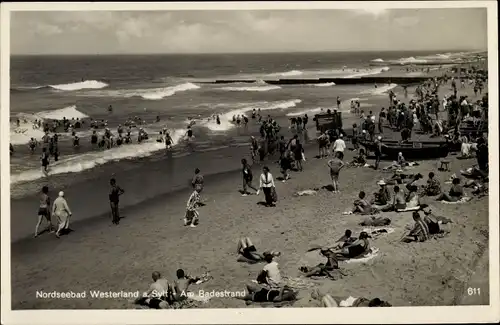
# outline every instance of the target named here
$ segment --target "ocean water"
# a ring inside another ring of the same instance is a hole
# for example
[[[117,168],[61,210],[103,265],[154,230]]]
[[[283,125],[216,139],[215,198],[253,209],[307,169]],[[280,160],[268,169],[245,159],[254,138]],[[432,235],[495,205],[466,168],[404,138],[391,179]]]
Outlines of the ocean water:
[[[286,78],[350,78],[384,73],[395,66],[411,62],[434,62],[454,60],[462,54],[416,53],[395,52],[379,53],[362,52],[358,53],[321,53],[186,55],[114,56],[12,56],[11,61],[11,129],[10,136],[16,152],[11,158],[11,184],[20,185],[44,179],[39,162],[40,149],[32,156],[26,146],[31,137],[41,140],[42,131],[31,128],[35,119],[89,118],[106,121],[113,132],[129,118],[137,116],[145,121],[144,127],[150,136],[150,140],[105,150],[92,150],[89,141],[91,131],[87,125],[76,131],[81,139],[79,149],[72,148],[69,134],[61,133],[60,161],[51,163],[50,176],[82,173],[111,163],[140,158],[163,159],[164,145],[155,141],[158,133],[164,127],[168,128],[175,144],[171,159],[190,155],[184,140],[187,125],[190,120],[195,120],[194,132],[197,152],[210,152],[234,146],[247,146],[250,133],[256,131],[255,121],[250,121],[249,130],[237,129],[231,120],[235,114],[249,114],[252,109],[260,109],[263,115],[269,114],[274,117],[287,117],[317,113],[334,106],[338,95],[345,103],[341,110],[348,114],[350,99],[359,98],[361,102],[371,96],[382,96],[397,85],[379,85],[378,89],[368,85],[337,85],[333,83],[281,86],[266,84],[263,80]],[[253,83],[209,84],[204,82],[217,79],[258,80]],[[208,118],[214,114],[219,114],[221,118],[220,126]],[[14,124],[17,118],[21,119],[21,127]],[[113,112],[106,111],[109,104],[113,106]],[[158,115],[160,122],[154,122]]]

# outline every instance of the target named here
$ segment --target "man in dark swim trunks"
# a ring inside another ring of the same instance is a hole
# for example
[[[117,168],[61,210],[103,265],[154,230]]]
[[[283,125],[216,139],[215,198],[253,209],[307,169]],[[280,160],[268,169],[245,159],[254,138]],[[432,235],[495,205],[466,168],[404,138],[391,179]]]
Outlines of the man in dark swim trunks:
[[[370,244],[368,240],[371,236],[366,232],[362,231],[358,239],[352,243],[335,252],[336,254],[346,258],[354,258],[359,256],[370,251]]]
[[[46,175],[48,174],[49,158],[49,154],[47,152],[47,148],[43,148],[42,151],[42,155],[40,159],[41,159],[42,168],[42,172]]]
[[[247,301],[260,302],[274,302],[293,301],[296,299],[297,293],[290,288],[286,286],[279,289],[258,288],[252,287],[247,287],[248,293],[242,297],[238,297],[236,298]],[[249,290],[252,289],[253,291]]]
[[[110,181],[110,183],[111,187],[109,197],[110,204],[112,217],[112,223],[116,225],[120,224],[119,223],[120,218],[119,213],[119,196],[123,194],[124,194],[124,190],[119,187],[116,183],[116,181],[113,177]]]
[[[38,237],[38,230],[44,218],[48,223],[48,227],[47,229],[52,232],[56,231],[51,221],[51,216],[50,212],[51,200],[48,194],[49,193],[49,189],[47,186],[43,186],[41,195],[40,196],[40,203],[38,213],[38,221],[35,230],[34,238]]]
[[[321,263],[314,267],[301,266],[299,270],[305,274],[303,275],[307,277],[316,276],[326,276],[333,279],[337,279],[331,272],[339,269],[338,261],[334,252],[328,248],[325,247],[320,250],[321,255],[327,258],[327,262],[325,264]]]

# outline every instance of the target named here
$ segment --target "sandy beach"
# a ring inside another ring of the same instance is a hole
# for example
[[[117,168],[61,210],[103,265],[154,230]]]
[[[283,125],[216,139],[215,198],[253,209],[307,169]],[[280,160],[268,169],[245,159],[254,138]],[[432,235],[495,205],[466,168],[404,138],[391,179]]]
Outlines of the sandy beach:
[[[200,208],[200,225],[194,229],[182,226],[186,201],[190,191],[184,188],[131,205],[122,211],[124,218],[119,227],[112,225],[104,209],[101,216],[74,225],[75,232],[58,240],[51,235],[45,234],[36,239],[24,239],[12,244],[12,309],[112,309],[135,308],[128,299],[36,299],[36,291],[80,292],[93,290],[108,291],[143,291],[148,288],[152,271],[160,271],[168,280],[173,280],[177,269],[182,267],[188,274],[197,275],[209,271],[213,279],[191,289],[241,291],[249,281],[255,278],[263,265],[247,265],[236,261],[236,244],[239,237],[250,237],[259,250],[277,250],[283,253],[278,260],[282,274],[287,278],[304,284],[293,307],[317,307],[320,303],[310,297],[314,288],[333,296],[378,297],[396,306],[429,306],[487,304],[488,276],[488,196],[462,204],[444,204],[428,198],[423,199],[437,215],[453,219],[448,236],[421,243],[404,244],[398,241],[408,224],[412,224],[411,212],[382,214],[391,219],[394,232],[371,239],[372,246],[379,249],[378,255],[365,263],[341,263],[348,275],[338,281],[302,279],[297,268],[307,260],[305,252],[312,244],[333,242],[349,228],[357,235],[364,227],[358,225],[365,217],[357,215],[344,215],[361,189],[371,195],[377,188],[376,181],[393,174],[368,168],[346,168],[340,175],[341,194],[320,189],[312,196],[295,196],[297,191],[322,187],[330,183],[325,159],[316,159],[316,144],[312,140],[306,148],[307,158],[303,172],[294,172],[288,183],[277,182],[278,203],[275,208],[267,208],[257,203],[264,200],[263,195],[241,197],[241,175],[239,171],[220,173],[207,178],[202,196],[207,205]],[[450,171],[438,172],[439,160],[421,160],[419,166],[409,168],[408,173],[422,173],[425,178],[430,170],[435,172],[444,190],[450,186],[444,183],[452,174],[476,164],[475,159],[459,160],[450,155]],[[80,211],[92,207],[92,202],[81,198],[104,196],[107,190],[105,178],[95,194],[84,194],[83,190],[92,191],[92,187],[66,189]],[[243,301],[229,298],[212,298],[208,303],[198,305],[202,308],[238,308],[260,306],[256,304],[248,306]],[[237,169],[243,148],[229,156],[219,155],[217,162],[230,159]],[[387,96],[370,99],[374,113],[387,104]],[[468,287],[480,288],[481,296],[467,297]],[[268,162],[272,175],[280,175],[276,164]],[[17,239],[30,227],[23,221]],[[257,164],[253,169],[255,183],[261,167]],[[442,86],[440,97],[450,92],[449,87]],[[344,161],[352,160],[353,153],[348,150]],[[473,92],[469,87],[459,90],[459,94]],[[402,87],[394,90],[401,95]],[[381,167],[391,164],[385,160]],[[352,121],[344,120],[345,126]]]

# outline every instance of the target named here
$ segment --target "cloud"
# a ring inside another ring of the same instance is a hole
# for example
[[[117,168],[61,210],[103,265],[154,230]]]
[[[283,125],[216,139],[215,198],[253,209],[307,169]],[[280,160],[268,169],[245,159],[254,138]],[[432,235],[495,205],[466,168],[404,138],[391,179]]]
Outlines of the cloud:
[[[241,11],[124,11],[60,12],[13,12],[11,22],[12,44],[11,48],[14,53],[46,53],[53,50],[55,54],[101,53],[134,53],[233,52],[367,50],[422,50],[433,49],[437,46],[444,49],[476,47],[480,44],[486,45],[486,11],[481,9],[388,9],[377,6],[368,6],[364,9],[348,10],[281,10]],[[444,26],[440,18],[447,20]],[[469,22],[463,25],[464,18]]]

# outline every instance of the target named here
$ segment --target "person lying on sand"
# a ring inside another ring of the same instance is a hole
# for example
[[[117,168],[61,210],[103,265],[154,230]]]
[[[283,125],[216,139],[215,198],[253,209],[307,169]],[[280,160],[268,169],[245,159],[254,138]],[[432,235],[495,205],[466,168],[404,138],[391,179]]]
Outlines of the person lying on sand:
[[[406,242],[406,243],[418,241],[419,242],[423,242],[429,239],[430,232],[428,226],[421,217],[419,213],[420,212],[415,211],[414,213],[413,211],[413,219],[415,222],[414,228],[410,230],[408,234],[401,239],[402,242]]]
[[[325,276],[333,280],[337,280],[339,278],[339,274],[344,275],[342,272],[332,273],[339,269],[336,253],[329,248],[325,247],[320,249],[320,254],[328,259],[327,260],[326,263],[321,263],[313,267],[303,266],[298,269],[303,273],[305,277],[318,276]]]
[[[427,184],[424,188],[424,195],[431,196],[435,196],[441,194],[441,186],[439,180],[435,179],[435,174],[431,171],[428,175],[429,179],[427,180]]]
[[[368,239],[372,237],[368,233],[363,231],[360,234],[359,238],[355,241],[339,250],[334,252],[338,256],[349,259],[354,258],[369,252],[371,248],[370,247],[370,243]]]
[[[159,272],[156,271],[152,273],[153,282],[147,291],[140,297],[135,300],[135,303],[144,306],[154,309],[167,309],[174,299],[173,294],[172,288],[169,282],[164,278],[163,278]]]
[[[272,302],[293,301],[297,298],[297,293],[287,286],[282,287],[273,289],[260,287],[257,285],[246,285],[247,292],[246,296],[236,298],[247,301],[260,302]]]
[[[271,255],[277,257],[281,255],[281,253],[272,251],[270,252],[267,251],[262,254],[258,253],[256,248],[248,237],[243,237],[238,241],[238,245],[237,252],[239,254],[238,261],[241,262],[246,262],[252,264],[260,262],[264,262],[264,255]]]
[[[348,298],[344,299],[339,298],[335,299],[329,294],[321,295],[317,289],[311,293],[311,298],[321,301],[322,307],[326,307],[330,308],[335,307],[391,307],[392,305],[387,302],[382,300],[378,298],[368,299],[363,297],[357,298],[353,300]]]
[[[438,197],[435,199],[438,201],[456,202],[463,198],[464,196],[464,192],[463,188],[460,184],[460,179],[455,177],[452,181],[452,185],[448,193],[443,193]]]

